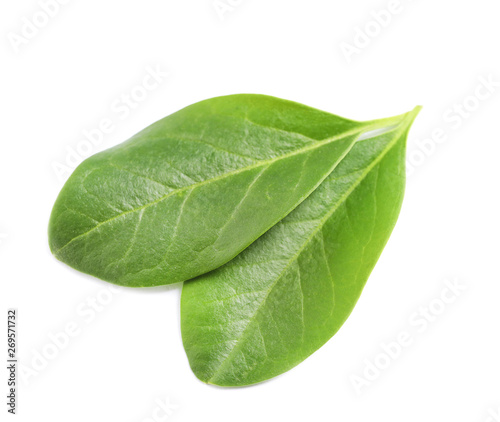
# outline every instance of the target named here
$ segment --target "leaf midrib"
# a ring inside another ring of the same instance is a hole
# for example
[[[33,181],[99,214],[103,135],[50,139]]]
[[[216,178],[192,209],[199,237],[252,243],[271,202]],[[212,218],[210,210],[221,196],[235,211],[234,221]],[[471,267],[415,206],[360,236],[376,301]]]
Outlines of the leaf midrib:
[[[396,145],[407,126],[402,121],[400,130],[394,129],[395,134],[394,141],[389,143],[387,147],[383,151],[362,173],[350,189],[344,194],[324,217],[320,219],[317,226],[299,249],[290,259],[285,267],[278,275],[275,280],[269,288],[261,303],[251,317],[241,336],[236,340],[237,342],[232,349],[213,374],[206,382],[209,383],[219,374],[222,368],[226,365],[230,358],[242,345],[248,334],[248,329],[255,320],[259,312],[266,302],[270,294],[276,286],[279,281],[298,258],[320,230],[322,229],[324,225],[330,218],[348,198],[351,194],[361,183],[366,177],[381,161],[392,148]]]
[[[328,144],[348,137],[357,133],[362,133],[367,131],[374,127],[378,127],[383,121],[385,124],[385,119],[378,121],[372,121],[354,130],[348,131],[340,135],[332,137],[322,141],[318,141],[311,139],[316,143],[272,159],[259,161],[251,165],[205,180],[174,190],[155,200],[133,209],[125,211],[99,223],[91,229],[71,239],[71,240],[54,252],[56,256],[64,249],[77,240],[88,235],[103,226],[117,219],[132,213],[146,209],[159,203],[174,195],[179,194],[190,189],[194,189],[240,173],[264,166],[269,165],[284,159],[310,151],[314,150]]]

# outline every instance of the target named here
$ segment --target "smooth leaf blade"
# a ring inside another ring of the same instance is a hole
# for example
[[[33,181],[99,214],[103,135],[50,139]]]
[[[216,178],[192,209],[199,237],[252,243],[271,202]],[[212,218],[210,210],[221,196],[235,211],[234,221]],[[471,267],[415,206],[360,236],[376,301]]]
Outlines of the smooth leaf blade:
[[[152,125],[123,144],[89,158],[77,168],[60,193],[53,210],[49,226],[49,244],[56,257],[76,269],[114,283],[134,287],[161,285],[183,281],[217,268],[230,260],[290,212],[312,192],[344,157],[360,134],[370,129],[397,122],[399,118],[363,123],[355,122],[298,104],[270,97],[255,95],[238,95],[207,100],[188,107]]]
[[[302,204],[232,261],[219,269],[184,284],[181,302],[181,320],[183,340],[190,364],[196,376],[205,382],[223,386],[239,386],[253,384],[273,377],[287,371],[305,359],[333,336],[343,324],[356,304],[364,286],[390,235],[397,219],[403,198],[405,179],[404,169],[407,132],[418,110],[408,115],[402,124],[387,133],[357,143],[332,173]]]

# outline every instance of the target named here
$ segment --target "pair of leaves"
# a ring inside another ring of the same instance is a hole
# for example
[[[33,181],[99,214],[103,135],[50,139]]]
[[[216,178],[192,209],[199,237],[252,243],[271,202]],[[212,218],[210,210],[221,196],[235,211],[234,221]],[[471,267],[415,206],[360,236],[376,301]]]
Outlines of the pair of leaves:
[[[182,328],[184,345],[195,374],[204,381],[220,385],[245,385],[261,381],[290,369],[327,341],[340,327],[350,313],[397,219],[404,188],[404,155],[406,135],[415,113],[379,121],[356,122],[290,102],[254,94],[215,98],[191,106],[157,122],[123,144],[96,155],[82,163],[67,182],[56,201],[49,226],[49,246],[58,259],[79,270],[117,284],[134,287],[163,285],[201,277],[185,284],[182,296]],[[357,142],[364,132],[394,125],[389,132]]]

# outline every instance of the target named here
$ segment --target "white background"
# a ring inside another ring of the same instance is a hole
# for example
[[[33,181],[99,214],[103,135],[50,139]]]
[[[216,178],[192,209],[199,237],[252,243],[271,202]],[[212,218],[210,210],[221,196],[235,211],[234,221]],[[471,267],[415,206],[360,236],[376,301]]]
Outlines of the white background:
[[[17,421],[151,422],[160,401],[169,401],[176,407],[167,418],[160,410],[156,419],[178,421],[368,421],[496,421],[500,404],[499,205],[500,6],[496,0],[404,0],[382,29],[372,14],[388,8],[388,1],[314,0],[222,0],[232,8],[220,17],[211,0],[106,0],[67,1],[45,23],[36,0],[3,1],[0,11],[2,65],[0,69],[1,132],[0,171],[0,261],[2,314],[9,307],[19,308],[19,347],[22,366]],[[179,325],[179,286],[149,290],[116,289],[101,311],[89,313],[91,298],[109,299],[109,284],[78,273],[55,260],[48,251],[46,231],[51,207],[66,178],[55,171],[81,143],[85,132],[98,128],[102,119],[111,119],[114,128],[91,153],[116,145],[151,123],[187,105],[209,97],[243,92],[268,94],[293,100],[354,119],[375,119],[400,114],[419,104],[424,106],[408,141],[409,164],[414,168],[409,177],[405,202],[397,227],[351,318],[328,344],[289,373],[260,385],[239,389],[224,389],[202,384],[193,376],[182,348]],[[401,330],[409,333],[414,341],[358,392],[352,383],[353,375],[364,377],[365,367],[383,354],[383,345],[396,341]],[[136,90],[151,67],[170,72],[126,117],[110,109],[123,95]],[[453,302],[441,307],[440,297],[448,278],[465,287]],[[430,305],[441,313],[429,325],[415,325],[415,312]],[[52,338],[69,324],[77,326],[77,334],[55,351]],[[29,20],[45,26],[20,42]],[[33,358],[48,351],[52,355],[33,370]],[[453,108],[465,104],[471,112],[459,118]],[[7,373],[2,370],[2,404],[5,400]],[[445,138],[438,142],[428,140],[440,128]],[[358,49],[350,57],[342,52],[348,44]],[[489,89],[479,87],[488,78],[497,83]],[[359,35],[357,28],[371,32],[368,40]],[[4,360],[6,343],[3,338],[1,355]],[[481,100],[470,97],[477,89]]]

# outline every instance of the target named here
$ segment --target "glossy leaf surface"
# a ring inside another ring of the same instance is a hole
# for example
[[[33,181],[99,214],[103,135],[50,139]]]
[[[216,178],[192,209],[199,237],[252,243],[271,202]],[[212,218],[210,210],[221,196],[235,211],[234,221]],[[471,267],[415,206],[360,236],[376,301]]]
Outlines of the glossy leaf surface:
[[[336,333],[350,314],[395,225],[403,199],[405,180],[405,153],[407,132],[418,110],[414,110],[398,127],[389,132],[358,142],[330,175],[301,205],[229,263],[219,269],[184,284],[181,302],[181,321],[183,341],[191,367],[199,380],[222,386],[240,386],[252,384],[271,378],[291,369],[318,349]]]

